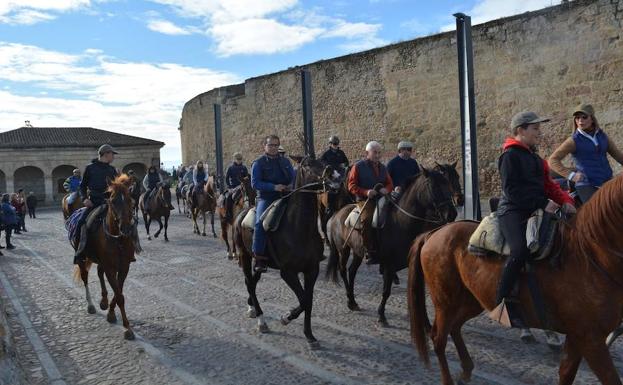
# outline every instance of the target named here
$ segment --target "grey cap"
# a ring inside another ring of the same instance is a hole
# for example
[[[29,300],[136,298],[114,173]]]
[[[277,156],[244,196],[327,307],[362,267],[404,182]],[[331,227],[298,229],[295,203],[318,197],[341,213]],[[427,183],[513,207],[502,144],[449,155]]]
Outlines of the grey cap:
[[[400,141],[397,147],[398,150],[405,148],[413,148],[414,146],[412,142],[408,141]]]
[[[532,124],[545,122],[549,122],[551,120],[548,118],[540,118],[536,113],[528,111],[524,111],[514,115],[511,121],[511,128],[513,129],[522,125],[527,124]]]
[[[118,154],[111,145],[107,144],[103,144],[103,145],[99,147],[98,152],[99,155],[102,155],[106,153],[111,152],[114,154]]]
[[[594,110],[591,104],[579,104],[581,105],[577,106],[573,114],[574,115],[579,114],[577,113],[582,113],[589,116],[594,116]]]
[[[284,148],[280,145],[278,149],[279,154],[280,153],[284,153],[286,152]]]

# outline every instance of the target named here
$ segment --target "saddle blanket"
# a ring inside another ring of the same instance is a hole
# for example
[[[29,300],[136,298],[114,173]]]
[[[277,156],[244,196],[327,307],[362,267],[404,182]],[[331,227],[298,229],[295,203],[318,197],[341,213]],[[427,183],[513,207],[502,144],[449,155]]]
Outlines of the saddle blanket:
[[[270,232],[276,231],[279,227],[280,222],[287,207],[287,199],[278,199],[271,204],[264,212],[261,218],[263,225],[265,231]],[[256,208],[252,207],[248,212],[242,222],[242,227],[252,230],[254,229],[256,214]]]
[[[499,219],[496,211],[482,219],[476,231],[470,236],[468,251],[475,255],[488,255],[492,253],[499,255],[506,256],[510,256],[510,247],[506,242],[499,226]],[[535,261],[543,259],[549,255],[553,242],[557,223],[551,216],[547,216],[542,209],[538,209],[532,214],[527,223],[526,238],[526,243]]]
[[[75,210],[65,222],[65,227],[68,232],[68,238],[70,242],[74,242],[73,241],[76,237],[77,225],[82,214],[87,207],[82,207],[81,209]]]

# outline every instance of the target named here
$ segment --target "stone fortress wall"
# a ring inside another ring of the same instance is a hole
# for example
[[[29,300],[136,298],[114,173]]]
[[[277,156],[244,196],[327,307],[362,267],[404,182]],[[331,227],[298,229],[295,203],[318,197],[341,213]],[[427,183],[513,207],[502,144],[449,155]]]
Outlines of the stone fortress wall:
[[[400,139],[415,142],[415,157],[426,166],[435,161],[454,161],[460,159],[461,147],[456,41],[452,31],[350,55],[322,61],[247,80],[242,84],[217,88],[196,96],[185,104],[180,123],[183,163],[193,163],[198,159],[206,159],[213,171],[215,166],[213,103],[222,104],[223,147],[226,165],[235,151],[242,151],[248,163],[262,152],[262,137],[272,133],[280,134],[284,147],[292,154],[301,154],[302,119],[300,69],[310,70],[312,77],[314,129],[317,154],[323,149],[329,136],[333,134],[340,136],[343,148],[352,161],[361,157],[366,142],[378,139],[385,147],[385,160],[391,158]],[[522,110],[532,110],[552,118],[552,122],[544,126],[540,155],[547,156],[571,133],[572,109],[581,102],[593,104],[601,126],[619,146],[623,148],[623,0],[578,0],[540,10],[489,22],[473,28],[476,105],[481,194],[490,195],[499,191],[496,162],[512,114]]]

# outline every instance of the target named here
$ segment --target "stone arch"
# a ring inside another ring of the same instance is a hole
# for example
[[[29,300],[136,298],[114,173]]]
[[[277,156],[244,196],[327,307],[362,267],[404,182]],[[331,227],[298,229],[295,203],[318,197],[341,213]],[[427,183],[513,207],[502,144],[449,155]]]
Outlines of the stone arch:
[[[0,171],[0,193],[6,193],[6,177],[5,173],[1,170]]]
[[[134,163],[130,163],[126,165],[122,168],[123,173],[127,173],[129,170],[133,170],[138,180],[142,182],[143,179],[147,172],[147,168],[145,164],[136,162]]]
[[[24,166],[14,171],[14,190],[17,191],[22,188],[27,195],[31,190],[39,201],[45,201],[45,186],[44,173],[40,168],[33,166]]]
[[[60,165],[53,169],[52,173],[53,187],[53,201],[60,201],[66,193],[63,184],[67,177],[71,176],[73,172],[77,167],[70,165]]]

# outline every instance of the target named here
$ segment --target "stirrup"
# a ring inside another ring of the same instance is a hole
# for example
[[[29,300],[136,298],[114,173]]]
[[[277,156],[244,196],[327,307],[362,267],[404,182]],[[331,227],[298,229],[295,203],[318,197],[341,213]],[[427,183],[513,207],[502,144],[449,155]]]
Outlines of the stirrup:
[[[517,302],[504,298],[489,314],[489,319],[490,318],[506,327],[513,328],[526,328],[526,327],[519,313],[518,305],[519,307],[521,305]],[[509,312],[509,307],[511,309]]]

